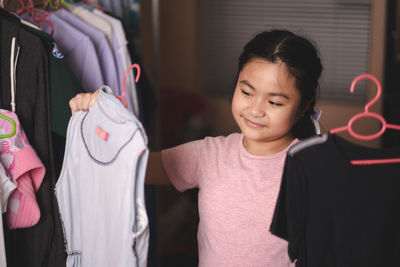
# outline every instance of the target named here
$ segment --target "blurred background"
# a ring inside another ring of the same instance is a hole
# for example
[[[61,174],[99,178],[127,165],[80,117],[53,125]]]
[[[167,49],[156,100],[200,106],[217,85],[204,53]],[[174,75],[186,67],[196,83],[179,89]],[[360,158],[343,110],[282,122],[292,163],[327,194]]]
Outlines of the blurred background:
[[[284,28],[304,36],[314,41],[318,47],[324,67],[317,106],[322,110],[321,125],[323,133],[333,128],[346,125],[352,116],[364,110],[364,106],[377,94],[376,86],[371,82],[362,81],[357,85],[354,95],[349,92],[351,81],[359,74],[372,73],[382,82],[383,96],[371,109],[383,115],[389,123],[400,124],[400,72],[399,68],[400,52],[400,0],[309,0],[305,1],[289,0],[274,1],[270,0],[218,0],[180,0],[140,1],[141,52],[144,66],[155,88],[159,106],[157,110],[158,124],[153,145],[155,149],[166,148],[209,135],[225,135],[238,130],[231,115],[229,99],[232,91],[237,70],[237,59],[245,43],[258,32],[273,28]],[[196,232],[198,223],[196,190],[179,193],[172,187],[154,187],[157,260],[154,266],[197,266]],[[398,133],[388,130],[382,138],[368,142],[353,139],[346,132],[342,136],[354,142],[374,147],[399,145],[400,139]],[[356,122],[353,127],[359,134],[370,134],[377,132],[382,127],[378,121],[366,118]]]
[[[86,1],[86,3],[98,3],[123,21],[129,44],[134,47],[134,56],[142,68],[141,84],[144,109],[147,115],[146,127],[151,151],[157,151],[207,136],[227,135],[238,130],[231,115],[229,100],[234,86],[238,57],[244,44],[260,31],[277,28],[290,30],[314,41],[319,50],[324,67],[317,104],[322,111],[321,123],[322,131],[345,125],[352,116],[363,111],[365,106],[377,93],[376,86],[371,82],[363,81],[358,84],[353,95],[349,91],[352,80],[359,74],[372,73],[382,82],[383,94],[372,110],[383,115],[389,123],[400,124],[400,0],[279,0],[132,0],[108,1]],[[179,193],[171,186],[147,186],[147,205],[151,228],[149,266],[159,267],[180,266],[198,266],[196,237],[198,220],[197,205],[197,189]],[[389,130],[379,139],[368,142],[353,139],[347,134],[342,134],[346,139],[372,147],[397,146],[400,142],[399,134]],[[381,127],[379,121],[367,118],[356,122],[353,126],[358,133],[369,134],[377,132]],[[127,8],[117,11],[115,7],[121,1]],[[12,8],[18,6],[18,1],[12,1]]]

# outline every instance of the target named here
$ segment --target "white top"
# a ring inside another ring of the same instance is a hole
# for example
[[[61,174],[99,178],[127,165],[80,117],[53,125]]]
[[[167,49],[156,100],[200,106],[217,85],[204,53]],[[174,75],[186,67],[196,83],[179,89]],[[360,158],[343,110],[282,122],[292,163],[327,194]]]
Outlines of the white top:
[[[16,186],[10,177],[6,172],[4,167],[0,162],[0,191],[1,209],[1,213],[5,213],[7,210],[8,201],[9,197],[16,188]]]
[[[121,103],[113,94],[109,87],[103,86],[97,101],[87,112],[77,112],[71,118],[68,128],[65,154],[61,173],[55,189],[64,230],[67,256],[67,267],[111,267],[146,266],[147,258],[149,231],[144,201],[144,178],[148,155],[147,138],[139,121]]]

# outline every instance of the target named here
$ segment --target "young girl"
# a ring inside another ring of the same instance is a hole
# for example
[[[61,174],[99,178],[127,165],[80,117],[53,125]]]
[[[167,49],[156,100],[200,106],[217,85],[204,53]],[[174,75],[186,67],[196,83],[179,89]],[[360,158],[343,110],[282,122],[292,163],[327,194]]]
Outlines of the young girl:
[[[237,80],[231,104],[232,114],[241,131],[228,136],[208,137],[159,152],[151,152],[146,173],[146,184],[173,184],[180,192],[195,187],[199,187],[198,206],[200,219],[198,230],[199,266],[260,266],[283,267],[292,266],[288,257],[286,241],[272,235],[269,231],[279,189],[284,162],[288,148],[299,140],[316,134],[312,119],[314,111],[315,97],[322,68],[316,49],[309,41],[288,31],[275,30],[260,33],[247,43],[239,59]],[[85,111],[96,102],[98,93],[77,94],[70,102],[72,113],[78,110]]]

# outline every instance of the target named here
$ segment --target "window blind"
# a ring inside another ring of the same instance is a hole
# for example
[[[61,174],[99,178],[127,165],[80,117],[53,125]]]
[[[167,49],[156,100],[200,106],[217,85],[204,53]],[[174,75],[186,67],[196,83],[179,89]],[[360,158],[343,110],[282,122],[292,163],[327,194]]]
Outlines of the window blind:
[[[354,94],[350,94],[349,90],[351,82],[355,76],[368,71],[370,26],[370,0],[305,0],[301,1],[295,0],[201,0],[200,4],[201,46],[205,78],[205,90],[211,94],[230,93],[233,87],[237,68],[238,57],[245,43],[257,33],[264,30],[276,28],[285,29],[292,31],[314,41],[320,53],[324,68],[320,82],[320,99],[348,101],[363,101],[366,94],[366,84],[364,80],[358,84]]]

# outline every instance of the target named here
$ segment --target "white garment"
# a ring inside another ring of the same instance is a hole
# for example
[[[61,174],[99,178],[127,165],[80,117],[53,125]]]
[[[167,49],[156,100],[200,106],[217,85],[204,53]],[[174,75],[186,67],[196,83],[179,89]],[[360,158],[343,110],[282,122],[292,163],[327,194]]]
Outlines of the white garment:
[[[129,267],[136,266],[145,267],[147,263],[147,258],[149,231],[144,199],[144,179],[148,155],[147,138],[141,125],[134,115],[125,108],[117,98],[113,96],[110,87],[104,86],[101,90],[96,104],[89,108],[89,112],[77,112],[72,117],[68,125],[66,147],[62,170],[56,186],[56,195],[64,228],[65,242],[67,254],[67,267]]]
[[[127,46],[128,42],[126,39],[125,33],[121,21],[110,16],[97,9],[92,12],[110,23],[112,27],[113,39],[112,46],[113,50],[118,50],[117,54],[121,60],[116,60],[116,62],[121,62],[122,66],[119,68],[121,73],[120,74],[121,78],[125,73],[125,72],[132,64],[131,58]],[[132,111],[139,118],[139,108],[138,103],[137,92],[135,82],[134,70],[131,70],[128,74],[126,81],[126,99],[128,103],[128,109]],[[121,93],[122,91],[122,78],[121,79]]]
[[[9,175],[7,174],[5,169],[4,167],[0,162],[0,191],[1,209],[1,213],[5,213],[7,211],[8,199],[11,194],[16,188],[16,186]]]
[[[112,41],[112,32],[113,30],[111,24],[106,20],[97,15],[83,7],[79,6],[72,9],[72,13],[93,27],[101,31],[106,37],[110,45],[111,45]]]
[[[7,174],[2,164],[0,164],[0,197],[1,203],[0,224],[0,265],[1,267],[5,267],[7,266],[6,261],[6,255],[5,250],[4,239],[3,226],[2,213],[6,212],[7,208],[8,199],[12,192],[16,189],[16,185],[12,182],[11,178]]]

